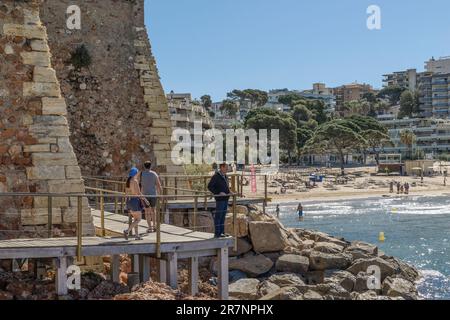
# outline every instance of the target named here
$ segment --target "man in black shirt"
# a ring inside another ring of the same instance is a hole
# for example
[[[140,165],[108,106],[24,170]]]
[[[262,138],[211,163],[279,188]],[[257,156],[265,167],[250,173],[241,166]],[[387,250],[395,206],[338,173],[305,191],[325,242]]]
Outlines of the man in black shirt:
[[[208,186],[208,190],[215,195],[216,204],[216,208],[214,217],[215,229],[215,238],[226,237],[225,232],[225,222],[226,216],[228,209],[229,195],[230,193],[228,177],[227,178],[228,165],[225,163],[221,164],[219,169],[211,179]]]

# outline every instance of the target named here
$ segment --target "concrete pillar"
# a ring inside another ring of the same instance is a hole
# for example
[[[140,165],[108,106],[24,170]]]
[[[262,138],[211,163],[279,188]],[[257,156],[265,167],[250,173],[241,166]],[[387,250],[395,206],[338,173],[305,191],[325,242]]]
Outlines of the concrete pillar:
[[[219,299],[222,300],[228,300],[229,296],[228,295],[229,277],[228,254],[229,249],[227,248],[222,248],[218,250],[218,283]]]

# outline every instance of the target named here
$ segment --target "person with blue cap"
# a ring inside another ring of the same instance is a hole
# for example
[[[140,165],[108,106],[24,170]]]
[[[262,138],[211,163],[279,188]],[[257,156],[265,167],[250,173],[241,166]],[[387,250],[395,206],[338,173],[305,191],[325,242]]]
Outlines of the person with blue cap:
[[[133,219],[132,223],[127,230],[124,230],[124,236],[127,241],[131,231],[135,228],[135,234],[136,240],[142,240],[139,234],[139,224],[142,219],[142,212],[144,207],[143,202],[147,201],[142,194],[140,189],[139,182],[137,178],[139,171],[137,168],[133,167],[129,172],[129,176],[126,183],[126,188],[125,192],[127,196],[127,207]]]

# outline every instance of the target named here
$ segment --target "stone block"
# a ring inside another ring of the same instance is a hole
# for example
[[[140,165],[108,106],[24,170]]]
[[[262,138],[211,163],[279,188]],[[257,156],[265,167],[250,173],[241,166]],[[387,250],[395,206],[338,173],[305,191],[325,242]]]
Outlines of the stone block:
[[[26,97],[60,97],[60,89],[58,84],[56,83],[29,82],[24,82],[23,85],[23,96]]]
[[[78,165],[76,157],[73,153],[34,153],[32,156],[33,165],[38,166],[76,166]]]
[[[152,127],[155,128],[166,128],[171,127],[171,121],[168,119],[153,119],[152,123]]]
[[[42,225],[46,225],[48,222],[48,210],[45,208],[25,209],[21,210],[21,221],[22,225],[29,226]],[[52,220],[53,224],[61,224],[62,220],[61,209],[59,208],[53,207],[52,212]]]
[[[66,197],[53,197],[52,199],[52,203],[53,207],[61,208],[62,207],[68,207],[69,205],[69,199]],[[33,207],[36,208],[48,208],[48,197],[34,197],[33,200]]]
[[[50,83],[57,83],[56,73],[54,69],[50,68],[35,66],[33,73],[33,82]]]
[[[84,183],[82,180],[78,180],[74,179],[76,180],[53,180],[48,182],[49,190],[50,193],[84,193],[85,191]]]
[[[43,67],[48,67],[51,65],[49,53],[45,52],[32,51],[30,52],[23,52],[20,54],[25,65],[33,65]]]
[[[66,174],[66,178],[69,179],[80,179],[82,178],[81,173],[81,171],[79,167],[77,166],[67,166],[65,169]]]
[[[31,47],[33,51],[45,52],[49,52],[49,47],[47,41],[43,40],[32,40],[31,43]]]
[[[30,145],[24,146],[24,152],[30,153],[45,152],[50,152],[50,145],[48,144],[37,144],[35,145]]]
[[[3,33],[7,36],[13,36],[24,37],[28,39],[46,39],[46,31],[45,27],[41,26],[31,26],[15,24],[4,24],[3,27]]]
[[[45,115],[59,115],[66,116],[67,114],[67,106],[64,98],[51,98],[46,97],[42,98],[42,114]]]
[[[69,137],[70,134],[68,126],[47,126],[39,124],[40,125],[34,125],[30,126],[30,133],[34,135],[42,135],[48,137],[46,138],[61,137]]]
[[[65,179],[66,177],[65,167],[63,166],[37,166],[33,167],[30,167],[26,168],[27,176],[28,180],[58,180]]]

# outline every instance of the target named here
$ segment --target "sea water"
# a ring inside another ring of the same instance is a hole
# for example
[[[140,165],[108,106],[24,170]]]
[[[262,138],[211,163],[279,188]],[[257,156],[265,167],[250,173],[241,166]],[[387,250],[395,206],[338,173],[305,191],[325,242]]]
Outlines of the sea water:
[[[288,203],[280,204],[280,219],[287,227],[311,229],[327,233],[337,237],[343,237],[350,241],[358,240],[376,244],[388,255],[397,257],[417,267],[423,273],[423,278],[418,285],[420,295],[426,299],[441,299],[450,300],[450,196],[421,197],[411,196],[407,197],[378,198],[374,199],[337,201],[303,202],[305,217],[300,222],[296,211],[298,203]],[[384,232],[386,239],[384,243],[378,242],[380,232]],[[275,206],[271,206],[268,211],[275,215]]]

